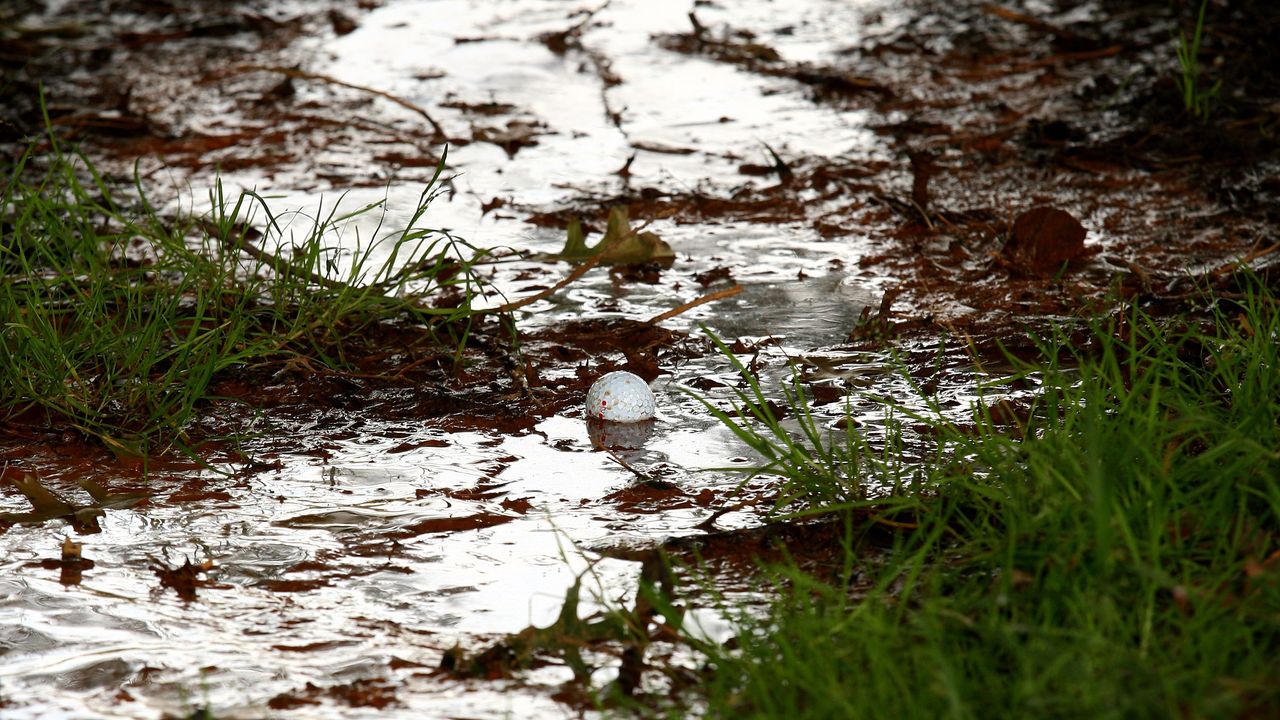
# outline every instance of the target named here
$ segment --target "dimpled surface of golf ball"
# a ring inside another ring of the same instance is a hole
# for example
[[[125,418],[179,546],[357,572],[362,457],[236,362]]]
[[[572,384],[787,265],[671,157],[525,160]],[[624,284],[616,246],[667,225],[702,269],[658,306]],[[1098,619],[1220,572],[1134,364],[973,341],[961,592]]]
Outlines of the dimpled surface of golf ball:
[[[655,401],[653,393],[646,382],[635,374],[624,371],[609,372],[597,380],[591,387],[587,395],[586,407],[588,419],[627,423],[652,419],[655,413]]]

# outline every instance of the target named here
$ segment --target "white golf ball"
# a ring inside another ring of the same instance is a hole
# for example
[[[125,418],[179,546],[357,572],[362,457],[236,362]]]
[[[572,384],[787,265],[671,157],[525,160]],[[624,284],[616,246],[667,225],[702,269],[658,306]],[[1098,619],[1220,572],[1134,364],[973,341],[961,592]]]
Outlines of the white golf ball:
[[[592,385],[587,395],[586,405],[587,417],[594,420],[628,423],[637,422],[653,418],[655,413],[655,398],[647,383],[637,375],[624,371],[616,371],[605,374]]]

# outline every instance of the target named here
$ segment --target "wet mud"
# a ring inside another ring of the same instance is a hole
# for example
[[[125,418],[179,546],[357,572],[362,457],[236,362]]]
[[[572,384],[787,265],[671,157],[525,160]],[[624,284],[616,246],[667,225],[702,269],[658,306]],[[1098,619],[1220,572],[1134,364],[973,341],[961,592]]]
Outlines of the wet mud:
[[[199,212],[213,177],[299,209],[336,196],[406,214],[448,148],[449,190],[427,217],[479,246],[506,248],[487,271],[497,294],[478,301],[491,307],[545,292],[535,303],[477,320],[461,348],[441,344],[422,328],[388,323],[360,339],[342,372],[299,363],[233,369],[221,377],[189,438],[198,455],[118,456],[81,432],[27,413],[0,422],[0,706],[6,716],[184,717],[205,706],[218,717],[561,716],[593,710],[592,686],[655,698],[697,681],[698,668],[639,588],[670,586],[718,642],[733,635],[683,582],[702,563],[727,599],[759,602],[758,564],[792,556],[813,573],[834,572],[836,523],[773,524],[777,483],[732,472],[755,461],[686,389],[725,408],[740,379],[698,326],[714,330],[767,386],[798,375],[823,426],[878,442],[902,437],[905,462],[927,455],[928,430],[886,415],[884,401],[941,407],[957,424],[991,422],[1016,435],[1036,386],[1032,376],[980,398],[976,386],[1011,373],[1005,352],[1031,357],[1028,335],[1134,305],[1169,313],[1241,291],[1245,266],[1274,287],[1278,269],[1280,81],[1267,63],[1278,11],[1264,1],[1213,7],[1204,72],[1222,85],[1207,122],[1188,114],[1178,93],[1173,45],[1195,10],[1190,3],[914,3],[464,2],[110,3],[19,3],[2,18],[0,138],[13,158],[49,127],[116,180],[139,183],[154,200]],[[624,438],[593,435],[579,406],[592,380],[620,368],[649,379],[659,400],[659,419]],[[561,289],[572,226],[597,243],[618,211],[673,250],[663,262],[601,263]],[[856,517],[867,563],[910,528],[910,517]],[[604,607],[622,608],[641,630],[620,626]]]

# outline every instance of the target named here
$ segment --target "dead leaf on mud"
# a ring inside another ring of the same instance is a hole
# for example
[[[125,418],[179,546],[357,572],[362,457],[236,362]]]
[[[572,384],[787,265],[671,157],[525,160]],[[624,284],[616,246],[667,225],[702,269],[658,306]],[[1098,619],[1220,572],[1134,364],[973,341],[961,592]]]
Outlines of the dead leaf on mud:
[[[341,36],[349,34],[357,29],[358,25],[357,21],[341,11],[336,9],[331,9],[328,14],[328,17],[335,34]]]
[[[1014,222],[1010,238],[1003,251],[1005,256],[1019,269],[1034,275],[1051,275],[1061,270],[1070,262],[1088,254],[1083,242],[1087,232],[1079,221],[1066,211],[1049,207],[1036,207],[1021,214]]]
[[[438,438],[431,438],[423,440],[402,443],[388,450],[387,454],[398,454],[426,447],[438,448],[450,446],[448,441]]]
[[[807,386],[812,396],[812,403],[816,406],[825,405],[844,400],[848,392],[843,386],[818,383],[809,383]]]
[[[649,514],[706,505],[687,494],[676,484],[656,478],[652,478],[622,488],[605,496],[603,500],[614,503],[621,513],[632,513]]]
[[[721,265],[710,270],[699,273],[694,276],[694,280],[701,286],[705,288],[719,281],[734,282],[731,269]]]
[[[26,498],[36,512],[51,517],[56,517],[72,515],[79,509],[76,505],[66,500],[48,489],[32,474],[21,472],[10,481]]]
[[[762,406],[749,406],[727,412],[726,415],[733,418],[750,419],[761,419],[760,415],[766,413],[774,420],[779,420],[787,417],[790,411],[788,407],[776,402],[768,398]]]
[[[524,515],[534,508],[531,502],[528,498],[518,498],[512,499],[508,498],[501,501],[500,505],[509,511]]]
[[[195,478],[185,482],[168,496],[168,502],[173,504],[206,501],[230,502],[233,498],[228,492],[221,490],[215,490],[207,489],[208,481],[201,478]]]

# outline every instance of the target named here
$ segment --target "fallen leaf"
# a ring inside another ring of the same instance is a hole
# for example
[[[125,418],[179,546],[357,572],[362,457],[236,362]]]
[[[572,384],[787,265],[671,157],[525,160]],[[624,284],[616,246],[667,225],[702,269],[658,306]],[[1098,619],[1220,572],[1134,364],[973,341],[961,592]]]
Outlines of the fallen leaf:
[[[36,476],[22,471],[9,481],[24,495],[33,508],[33,512],[23,513],[0,513],[0,523],[14,524],[19,523],[40,523],[52,519],[64,519],[78,532],[85,533],[101,532],[98,520],[105,514],[100,507],[78,505],[63,498],[44,487]]]
[[[1037,207],[1023,213],[1015,220],[1010,238],[1003,251],[1005,255],[1018,268],[1036,275],[1048,275],[1058,272],[1069,262],[1086,254],[1084,243],[1086,229],[1069,213],[1059,209],[1047,207]]]
[[[605,236],[595,246],[588,246],[581,222],[576,219],[570,221],[566,233],[566,243],[563,250],[551,258],[573,262],[580,262],[599,256],[598,264],[609,265],[624,265],[654,262],[667,265],[674,261],[675,254],[670,245],[653,232],[638,231],[631,228],[627,209],[621,205],[610,210]]]

